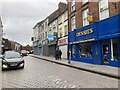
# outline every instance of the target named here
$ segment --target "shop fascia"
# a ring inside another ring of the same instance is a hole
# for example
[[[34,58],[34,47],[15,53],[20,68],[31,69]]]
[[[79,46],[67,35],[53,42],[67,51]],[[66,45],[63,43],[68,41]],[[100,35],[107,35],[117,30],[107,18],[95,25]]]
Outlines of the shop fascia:
[[[76,34],[77,37],[84,36],[90,34],[94,33],[93,32],[93,28],[91,28],[77,33]]]
[[[68,36],[64,37],[58,40],[58,46],[63,45],[67,45],[68,43]]]
[[[93,28],[92,28],[82,31],[76,33],[76,37],[80,37],[91,34],[94,32]],[[94,41],[96,39],[94,38],[88,38],[88,39],[76,41],[77,42],[70,42],[70,44],[75,44],[85,42]]]

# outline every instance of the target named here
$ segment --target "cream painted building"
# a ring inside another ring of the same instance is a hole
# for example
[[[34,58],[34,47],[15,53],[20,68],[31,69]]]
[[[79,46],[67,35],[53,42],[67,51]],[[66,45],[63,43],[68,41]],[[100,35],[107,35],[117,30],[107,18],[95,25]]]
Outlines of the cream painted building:
[[[67,8],[58,18],[58,39],[59,37],[58,41],[58,45],[62,52],[62,58],[67,59],[67,55],[68,45],[68,13]]]

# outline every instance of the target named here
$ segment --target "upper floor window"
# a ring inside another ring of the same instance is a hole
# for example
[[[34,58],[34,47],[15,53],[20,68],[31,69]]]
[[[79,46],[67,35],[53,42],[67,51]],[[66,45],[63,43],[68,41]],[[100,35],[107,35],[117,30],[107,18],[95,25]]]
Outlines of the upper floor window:
[[[84,26],[89,25],[88,16],[89,9],[85,9],[82,13],[83,25]]]
[[[62,22],[62,16],[60,16],[58,20],[58,24],[61,24]]]
[[[52,29],[55,29],[56,28],[56,24],[57,23],[53,22],[52,27]]]
[[[64,28],[64,35],[68,35],[68,25],[65,25]]]
[[[47,20],[45,23],[45,28],[47,28],[48,24],[47,25]]]
[[[62,37],[63,33],[62,32],[62,28],[60,28],[60,37]]]
[[[75,11],[75,0],[72,0],[71,3],[71,12]]]
[[[44,24],[42,24],[42,29],[44,29]]]
[[[71,31],[73,31],[76,27],[76,20],[74,19],[76,19],[74,15],[71,19]]]
[[[44,32],[43,34],[43,40],[44,38]]]
[[[99,0],[99,12],[100,20],[101,20],[105,19],[109,17],[109,9],[108,0]]]
[[[64,21],[68,19],[68,13],[67,10],[64,14]]]
[[[88,0],[82,0],[83,5],[84,4],[88,2]]]
[[[47,32],[45,32],[45,35],[47,39]]]
[[[51,25],[49,28],[49,31],[53,30],[52,29]]]

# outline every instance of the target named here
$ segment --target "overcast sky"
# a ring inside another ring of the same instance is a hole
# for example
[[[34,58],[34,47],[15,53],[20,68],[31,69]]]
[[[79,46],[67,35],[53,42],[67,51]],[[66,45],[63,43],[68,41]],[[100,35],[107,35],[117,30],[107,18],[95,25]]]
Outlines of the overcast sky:
[[[32,35],[33,37],[33,29],[32,29],[35,24],[40,21],[44,19],[54,11],[58,8],[58,3],[61,2],[66,2],[66,0],[10,0],[11,2],[8,2],[9,0],[3,0],[5,2],[1,2],[3,1],[1,0],[0,3],[0,16],[2,16],[2,20],[4,33],[5,33],[4,38],[9,38],[7,39],[15,41],[23,45],[32,44],[31,40],[30,42]]]

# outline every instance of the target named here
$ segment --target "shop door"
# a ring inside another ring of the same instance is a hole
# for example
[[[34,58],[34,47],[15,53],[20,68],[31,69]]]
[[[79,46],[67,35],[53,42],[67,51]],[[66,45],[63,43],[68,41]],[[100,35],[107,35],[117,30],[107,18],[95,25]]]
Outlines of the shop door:
[[[102,42],[102,58],[103,64],[109,64],[110,62],[110,42],[108,41],[104,41],[106,42]]]

